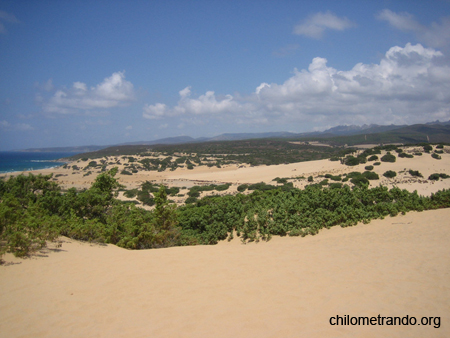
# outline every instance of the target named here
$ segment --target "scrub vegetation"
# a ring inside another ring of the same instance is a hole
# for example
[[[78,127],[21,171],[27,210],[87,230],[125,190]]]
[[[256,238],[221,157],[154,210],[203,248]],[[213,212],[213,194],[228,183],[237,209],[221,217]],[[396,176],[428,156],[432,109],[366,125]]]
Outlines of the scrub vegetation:
[[[237,233],[242,242],[268,240],[274,235],[295,236],[316,235],[320,229],[337,225],[350,226],[360,222],[367,223],[372,219],[395,215],[413,210],[419,211],[439,208],[450,207],[450,190],[443,190],[426,197],[397,188],[389,189],[385,187],[368,188],[368,180],[379,178],[374,172],[368,171],[363,173],[355,172],[348,174],[342,180],[350,180],[356,185],[352,188],[341,183],[330,183],[329,180],[338,181],[342,177],[330,175],[319,183],[313,183],[302,190],[293,187],[292,183],[278,179],[282,185],[269,185],[264,183],[242,186],[239,191],[250,190],[247,194],[199,197],[198,192],[204,189],[222,191],[228,189],[228,185],[214,185],[190,188],[188,196],[193,202],[178,208],[168,200],[168,196],[178,194],[178,190],[149,182],[144,183],[140,190],[127,190],[128,196],[136,196],[155,206],[152,210],[143,210],[132,203],[120,201],[116,198],[119,189],[123,189],[115,177],[117,169],[100,173],[90,188],[79,191],[73,188],[63,192],[57,183],[51,181],[52,175],[21,175],[0,181],[0,253],[10,252],[17,256],[26,256],[45,247],[48,241],[55,241],[62,235],[79,240],[114,244],[127,249],[143,249],[202,244],[214,244],[221,240],[230,239],[233,233]],[[434,174],[433,179],[447,178],[446,174]]]

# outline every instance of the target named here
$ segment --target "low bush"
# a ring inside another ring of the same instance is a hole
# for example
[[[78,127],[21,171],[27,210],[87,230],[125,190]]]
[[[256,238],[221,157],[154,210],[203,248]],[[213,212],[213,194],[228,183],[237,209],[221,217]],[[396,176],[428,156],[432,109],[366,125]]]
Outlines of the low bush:
[[[445,179],[450,177],[450,176],[444,173],[433,173],[435,174],[431,174],[428,178],[430,180],[439,180],[439,178]]]
[[[384,176],[387,178],[393,178],[397,176],[397,173],[395,171],[389,170],[390,171],[386,171],[383,175]]]
[[[428,153],[433,150],[433,147],[432,146],[428,144],[429,145],[424,145],[423,148],[424,152]]]
[[[330,179],[334,181],[341,181],[342,179],[340,175],[335,175],[327,174],[326,173],[325,178]]]
[[[238,186],[237,189],[239,192],[243,192],[243,191],[247,190],[248,186],[247,184],[242,184]]]
[[[368,179],[369,180],[378,180],[379,178],[378,174],[374,173],[376,172],[369,171],[365,171],[366,172],[362,173],[362,176]]]
[[[434,152],[431,156],[432,158],[440,160],[441,158],[441,156],[435,153]]]
[[[278,177],[274,179],[271,181],[275,181],[279,184],[283,184],[287,183],[287,178],[280,178]]]
[[[374,169],[374,166],[370,165],[371,166],[366,166],[365,169],[366,170],[370,171]]]
[[[410,169],[408,172],[411,176],[415,177],[419,177],[423,178],[423,176],[420,172],[416,170],[416,171]]]
[[[390,163],[396,162],[396,156],[391,154],[389,151],[388,153],[383,156],[382,156],[380,160],[383,162],[392,162]]]

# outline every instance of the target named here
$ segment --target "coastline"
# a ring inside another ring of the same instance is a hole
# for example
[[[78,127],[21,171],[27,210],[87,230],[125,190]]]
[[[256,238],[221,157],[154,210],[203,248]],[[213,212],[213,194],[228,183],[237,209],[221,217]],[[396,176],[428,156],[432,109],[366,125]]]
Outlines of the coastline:
[[[73,153],[61,152],[46,152],[38,153],[40,152],[17,151],[5,151],[0,153],[0,175],[21,173],[26,172],[44,170],[50,170],[66,164],[68,161],[68,155]]]

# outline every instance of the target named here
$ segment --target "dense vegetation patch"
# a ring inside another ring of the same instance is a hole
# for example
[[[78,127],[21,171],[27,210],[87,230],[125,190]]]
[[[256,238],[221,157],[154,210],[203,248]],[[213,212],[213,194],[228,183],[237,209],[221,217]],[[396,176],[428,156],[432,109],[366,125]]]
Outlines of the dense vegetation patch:
[[[396,162],[396,156],[391,154],[389,151],[388,153],[383,156],[382,156],[380,160],[383,162]]]
[[[433,173],[435,174],[431,174],[428,178],[430,180],[439,180],[439,178],[445,179],[450,178],[450,176],[444,173]]]
[[[177,195],[180,188],[170,188],[146,182],[138,189],[124,191],[127,197],[135,198],[155,206],[151,212],[137,207],[133,203],[125,203],[116,199],[118,190],[123,189],[115,178],[117,169],[99,174],[89,189],[78,191],[72,188],[65,192],[55,183],[51,181],[52,176],[33,175],[12,177],[7,180],[0,180],[0,253],[11,252],[18,256],[25,256],[46,246],[47,241],[55,240],[61,235],[80,240],[110,243],[129,249],[141,249],[200,244],[213,244],[230,237],[234,230],[243,242],[250,241],[268,240],[274,235],[304,236],[308,234],[314,235],[321,229],[336,225],[349,226],[361,221],[366,223],[373,219],[414,210],[420,211],[430,209],[450,207],[450,190],[443,190],[426,197],[397,188],[389,189],[385,187],[368,188],[369,179],[378,179],[378,175],[372,171],[348,173],[343,180],[349,180],[356,186],[352,188],[341,183],[329,183],[341,176],[326,175],[320,183],[308,185],[304,190],[294,188],[292,182],[287,182],[280,186],[259,183],[247,186],[243,184],[238,190],[253,190],[248,195],[209,196],[199,199],[201,191],[219,191],[228,189],[229,184],[192,187],[189,191],[185,206],[177,207],[169,202],[168,195]],[[432,174],[429,179],[448,178],[447,174]]]

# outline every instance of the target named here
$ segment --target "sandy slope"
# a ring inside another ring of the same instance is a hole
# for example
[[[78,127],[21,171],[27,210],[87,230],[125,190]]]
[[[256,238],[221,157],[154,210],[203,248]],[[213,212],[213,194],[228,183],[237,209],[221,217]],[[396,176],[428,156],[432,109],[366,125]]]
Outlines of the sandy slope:
[[[128,251],[111,245],[101,246],[67,240],[59,252],[49,252],[42,256],[20,261],[9,255],[5,257],[9,264],[0,268],[0,337],[276,337],[450,337],[450,230],[449,226],[450,208],[405,215],[343,229],[338,227],[322,231],[319,235],[302,238],[274,238],[271,242],[242,245],[239,241],[223,242],[215,246],[184,247],[143,251]],[[429,326],[332,326],[328,322],[332,315],[353,316],[441,316],[440,328]]]

